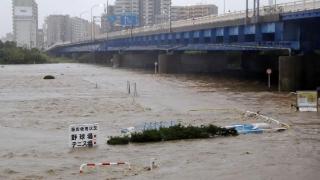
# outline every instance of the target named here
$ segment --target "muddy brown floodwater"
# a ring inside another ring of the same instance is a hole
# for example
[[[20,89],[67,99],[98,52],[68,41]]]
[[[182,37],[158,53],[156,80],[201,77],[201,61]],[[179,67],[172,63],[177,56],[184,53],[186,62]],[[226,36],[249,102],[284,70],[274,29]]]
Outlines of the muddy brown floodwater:
[[[0,179],[138,179],[243,179],[247,180],[268,179],[318,180],[320,176],[320,115],[316,113],[296,113],[290,106],[295,100],[291,94],[264,91],[265,85],[256,82],[211,76],[179,75],[154,75],[147,72],[112,68],[81,64],[51,64],[49,65],[26,65],[6,66],[0,67]],[[147,122],[174,120],[187,124],[198,125],[211,123],[221,126],[244,122],[241,113],[247,110],[257,111],[291,125],[291,129],[282,133],[267,133],[255,135],[241,135],[237,137],[179,141],[121,146],[110,146],[106,144],[107,136],[120,135],[120,129]],[[71,150],[68,146],[68,126],[75,123],[100,123],[99,147],[93,149]],[[128,161],[132,163],[132,170],[122,167],[101,168],[79,175],[79,165],[85,162]],[[137,83],[138,97],[134,99],[126,94],[127,80]],[[157,158],[158,168],[149,172],[143,168],[149,164],[150,158]],[[56,80],[43,80],[43,75],[55,75]]]

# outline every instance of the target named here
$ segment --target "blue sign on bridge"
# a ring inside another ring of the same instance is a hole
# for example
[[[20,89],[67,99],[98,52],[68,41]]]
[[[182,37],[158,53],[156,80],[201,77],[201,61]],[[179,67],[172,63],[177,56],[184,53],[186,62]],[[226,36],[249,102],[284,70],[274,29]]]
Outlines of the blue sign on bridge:
[[[137,15],[122,15],[124,16],[120,16],[121,27],[122,26],[124,27],[129,26],[138,26],[139,24],[139,19]]]

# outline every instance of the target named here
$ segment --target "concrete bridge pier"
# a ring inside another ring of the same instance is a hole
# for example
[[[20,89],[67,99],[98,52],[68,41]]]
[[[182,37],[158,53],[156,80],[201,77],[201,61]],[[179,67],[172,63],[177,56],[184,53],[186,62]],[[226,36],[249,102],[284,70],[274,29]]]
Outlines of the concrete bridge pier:
[[[113,54],[112,53],[98,52],[94,52],[92,55],[93,61],[97,64],[105,65],[110,66],[111,66],[111,60],[113,56]]]
[[[128,53],[122,54],[121,61],[121,67],[134,68],[147,69],[154,69],[154,63],[158,61],[158,53],[152,52],[141,52],[137,53]]]
[[[121,67],[122,55],[120,54],[114,54],[111,60],[111,63],[113,68],[117,68]]]
[[[199,53],[187,52],[182,54],[160,54],[158,59],[159,63],[159,73],[220,73],[227,70],[230,63],[241,62],[241,53],[228,53],[230,54],[222,53]]]
[[[307,89],[314,90],[315,88],[320,87],[320,56],[316,54],[309,54],[302,57],[303,65],[303,83],[301,83],[305,86],[302,88]]]
[[[224,71],[227,69],[228,63],[229,58],[232,59],[230,55],[223,53],[219,53],[215,52],[217,53],[190,53],[185,53],[181,55],[181,67],[183,72],[186,73],[219,73]]]
[[[262,55],[257,52],[244,52],[242,55],[241,66],[243,70],[244,74],[246,78],[255,78],[262,79],[266,78],[266,70],[270,68],[271,70],[272,68],[272,79],[271,79],[273,84],[277,84],[278,82],[278,78],[276,78],[278,75],[278,59],[279,55],[276,54]]]
[[[158,59],[158,70],[160,74],[164,74],[179,73],[181,70],[181,55],[179,54],[170,54],[166,53],[168,54],[159,54]]]
[[[114,54],[112,59],[113,67],[116,68],[122,67],[129,68],[137,68],[150,69],[154,69],[154,63],[158,61],[158,54],[153,52],[151,53],[132,53],[118,54]]]
[[[302,86],[302,58],[298,56],[280,56],[279,59],[279,91],[294,91],[300,89]]]
[[[279,91],[293,91],[306,89],[307,90],[314,90],[320,86],[320,56],[315,54],[309,54],[301,56],[279,56]]]

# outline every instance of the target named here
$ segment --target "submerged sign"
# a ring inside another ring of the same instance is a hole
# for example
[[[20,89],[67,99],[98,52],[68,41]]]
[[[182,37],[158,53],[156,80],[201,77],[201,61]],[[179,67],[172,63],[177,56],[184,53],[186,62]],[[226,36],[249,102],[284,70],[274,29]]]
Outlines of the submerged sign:
[[[317,92],[315,91],[298,91],[297,94],[297,105],[299,109],[299,111],[306,112],[308,111],[315,112],[317,111]]]
[[[97,123],[95,124],[84,124],[70,125],[69,130],[69,146],[73,148],[86,147],[93,147],[97,146],[97,135],[99,128],[98,124]]]

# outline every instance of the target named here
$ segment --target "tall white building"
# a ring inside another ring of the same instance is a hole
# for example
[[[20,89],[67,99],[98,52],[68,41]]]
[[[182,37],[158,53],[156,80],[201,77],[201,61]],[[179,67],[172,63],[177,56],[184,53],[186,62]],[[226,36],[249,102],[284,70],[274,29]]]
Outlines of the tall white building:
[[[169,16],[171,0],[141,0],[141,20],[143,25],[151,25],[161,23],[167,20],[168,20]]]
[[[72,17],[71,19],[70,17],[71,25],[71,42],[77,42],[81,41],[88,40],[91,38],[91,31],[92,23],[84,19],[83,19],[76,17]],[[101,28],[99,25],[95,23],[93,26],[94,34],[94,36],[98,36],[101,32]]]
[[[218,13],[218,8],[216,5],[212,5],[209,4],[205,5],[201,5],[183,6],[173,6],[171,9],[171,20],[174,21],[186,19],[190,19],[200,17],[211,15],[217,15]]]
[[[21,47],[30,48],[36,48],[37,46],[37,41],[38,19],[38,8],[37,3],[33,0],[12,0],[13,20],[13,27],[14,41],[16,41],[17,45]]]
[[[139,15],[140,4],[140,0],[116,0],[115,2],[114,9],[114,13],[118,15],[122,15],[129,14]]]
[[[71,42],[72,36],[72,30],[71,21],[69,15],[51,15],[47,17],[46,16],[44,28],[46,38],[45,36],[46,43],[45,41],[46,47],[49,47],[57,43]]]

